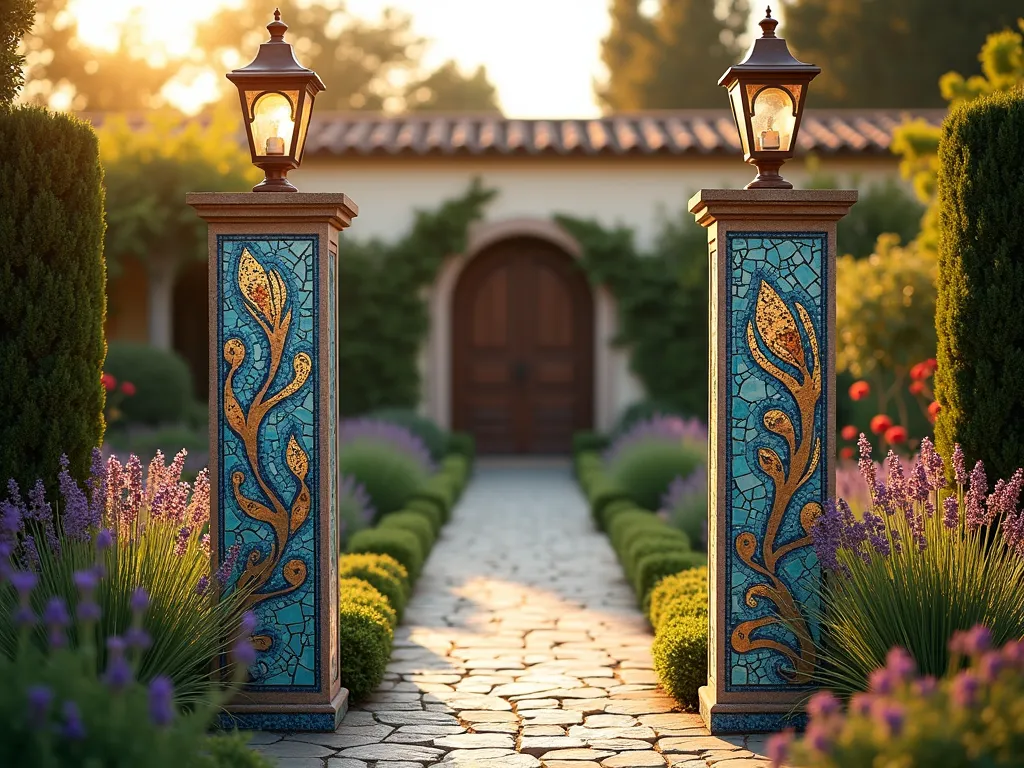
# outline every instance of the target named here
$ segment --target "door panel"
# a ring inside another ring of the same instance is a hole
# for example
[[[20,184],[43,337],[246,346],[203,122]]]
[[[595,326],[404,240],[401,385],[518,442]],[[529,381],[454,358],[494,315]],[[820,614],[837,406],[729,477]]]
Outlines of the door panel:
[[[474,434],[480,453],[530,453],[561,454],[570,451],[572,432],[590,427],[593,402],[593,303],[588,283],[573,258],[545,242],[522,237],[498,243],[476,257],[460,278],[453,297],[453,428]]]

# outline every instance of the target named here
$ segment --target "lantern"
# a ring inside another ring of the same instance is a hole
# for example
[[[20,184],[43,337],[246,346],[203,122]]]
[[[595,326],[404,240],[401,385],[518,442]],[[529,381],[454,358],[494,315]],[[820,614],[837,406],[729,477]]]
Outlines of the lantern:
[[[315,96],[326,88],[314,71],[301,66],[294,57],[292,46],[283,39],[288,26],[282,22],[280,11],[275,9],[274,21],[266,26],[272,38],[262,44],[256,57],[250,64],[227,74],[227,78],[238,88],[247,136],[253,163],[264,171],[265,179],[253,188],[253,192],[293,192],[298,190],[286,179],[287,172],[300,166]]]
[[[744,60],[726,71],[718,83],[728,89],[730,104],[739,134],[745,161],[757,167],[758,175],[745,188],[774,188],[791,189],[793,185],[778,173],[785,161],[793,157],[809,82],[821,71],[819,67],[800,62],[791,55],[785,40],[774,34],[779,21],[772,18],[770,6],[759,25],[763,33],[754,43]]]

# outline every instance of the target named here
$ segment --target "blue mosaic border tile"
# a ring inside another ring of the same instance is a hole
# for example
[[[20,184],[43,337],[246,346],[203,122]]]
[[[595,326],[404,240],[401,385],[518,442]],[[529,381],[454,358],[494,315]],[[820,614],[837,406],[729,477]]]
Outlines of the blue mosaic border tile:
[[[297,732],[334,732],[340,724],[346,713],[346,708],[342,707],[338,713],[257,713],[232,714],[222,713],[217,720],[217,727],[224,730]]]
[[[807,716],[803,713],[747,713],[743,714],[723,713],[712,713],[709,721],[706,715],[705,720],[712,735],[765,733],[772,733],[791,728],[798,730],[805,728],[807,721]]]

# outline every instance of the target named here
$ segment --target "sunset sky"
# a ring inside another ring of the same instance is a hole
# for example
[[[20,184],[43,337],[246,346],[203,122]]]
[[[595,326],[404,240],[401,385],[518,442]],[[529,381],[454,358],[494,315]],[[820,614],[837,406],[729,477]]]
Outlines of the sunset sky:
[[[606,0],[517,0],[508,4],[484,0],[348,0],[347,7],[355,14],[372,20],[388,5],[413,15],[415,32],[433,40],[425,62],[429,68],[452,57],[466,70],[483,63],[497,88],[505,114],[515,117],[585,117],[600,114],[592,95],[592,78],[603,76],[598,47],[609,26]],[[80,36],[90,44],[112,46],[117,42],[117,24],[125,19],[133,8],[140,8],[150,43],[176,54],[189,50],[193,43],[192,29],[195,21],[209,15],[218,7],[231,6],[231,0],[74,0],[71,9],[78,19]],[[181,90],[170,98],[183,104],[195,95]],[[273,9],[273,0],[268,0],[268,22]],[[194,87],[197,94],[205,87],[200,83]]]

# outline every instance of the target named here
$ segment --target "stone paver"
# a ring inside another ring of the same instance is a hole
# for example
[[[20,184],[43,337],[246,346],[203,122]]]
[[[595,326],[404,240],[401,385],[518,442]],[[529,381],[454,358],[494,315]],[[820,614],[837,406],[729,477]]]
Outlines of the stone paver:
[[[420,768],[467,766],[478,768],[643,768],[672,765],[696,768],[712,765],[767,768],[763,736],[711,738],[696,714],[684,712],[657,687],[650,654],[651,632],[604,536],[593,529],[586,507],[566,465],[483,464],[439,539],[395,637],[394,650],[385,680],[371,698],[352,709],[335,734],[256,734],[252,744],[285,768]]]

